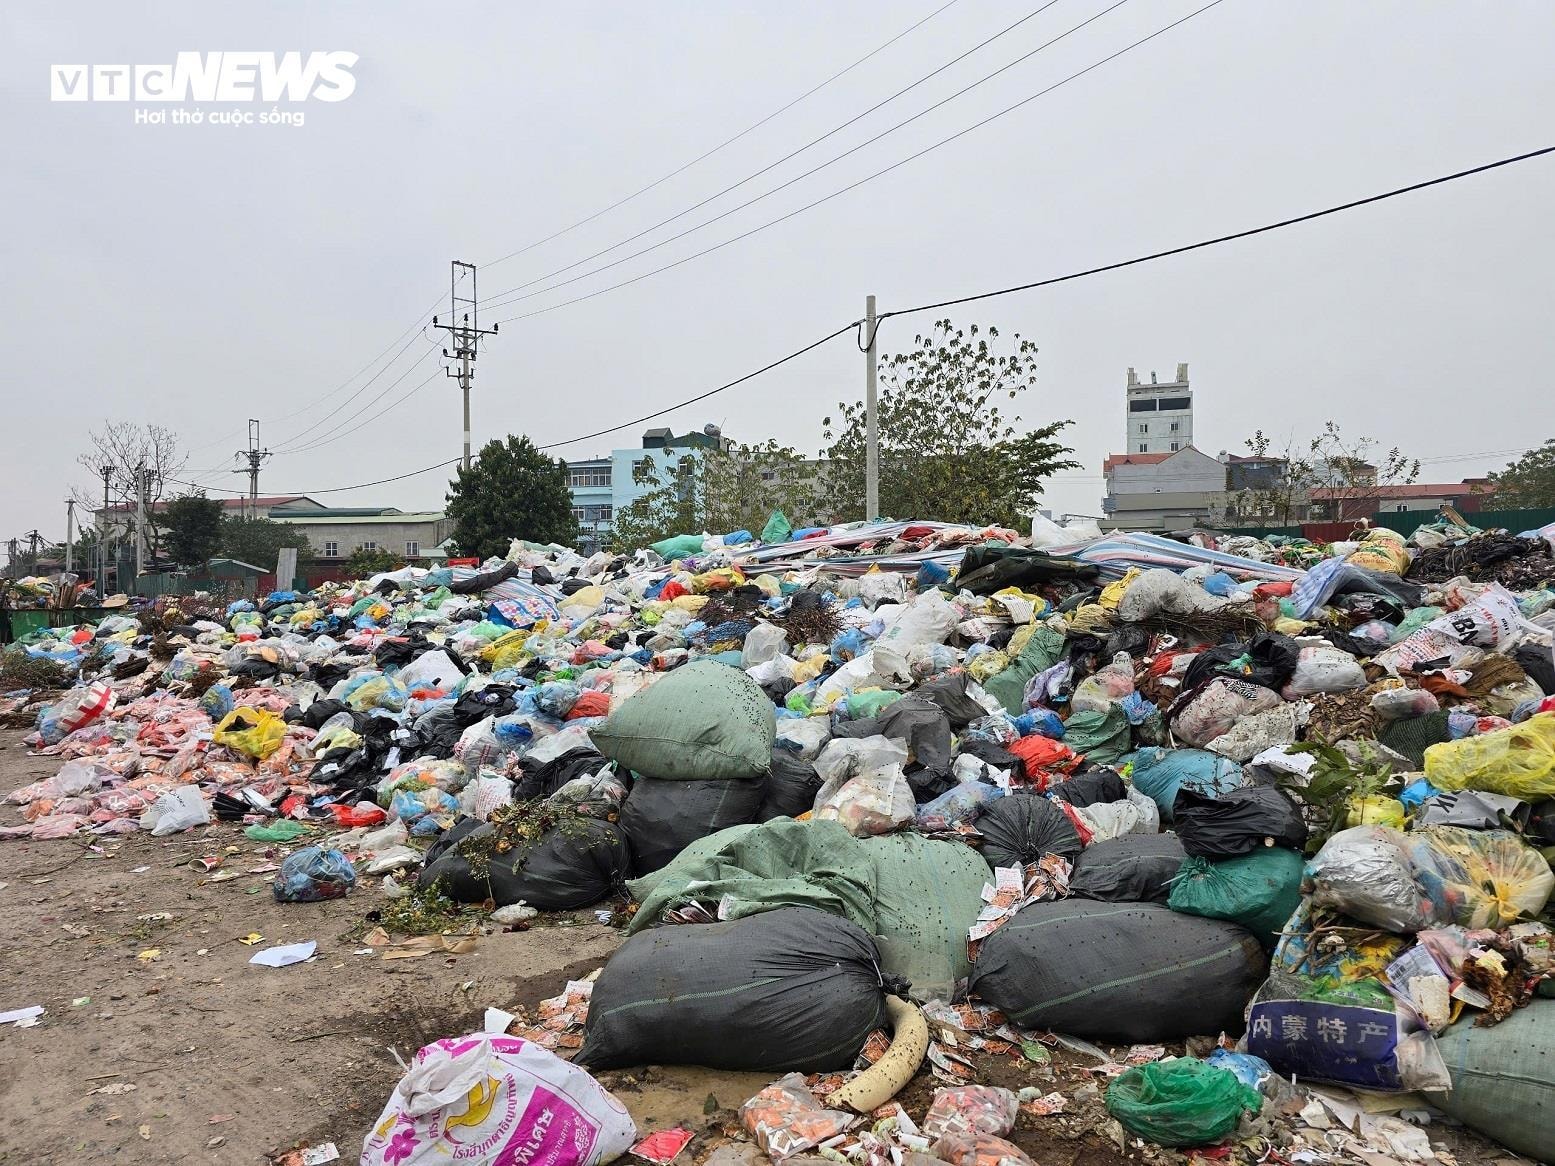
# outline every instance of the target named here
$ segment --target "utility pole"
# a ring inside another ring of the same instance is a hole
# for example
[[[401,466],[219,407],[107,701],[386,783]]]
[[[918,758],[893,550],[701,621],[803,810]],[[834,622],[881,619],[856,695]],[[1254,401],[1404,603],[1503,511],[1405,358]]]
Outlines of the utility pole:
[[[110,483],[113,472],[113,465],[106,464],[100,467],[99,473],[103,480],[103,509],[98,542],[99,572],[97,582],[97,588],[100,596],[107,597],[107,580],[109,561],[109,538],[110,522],[109,497]]]
[[[136,498],[135,521],[135,571],[137,580],[145,574],[145,530],[146,508],[146,481],[148,472],[142,463],[136,465],[134,475]]]
[[[257,512],[258,481],[261,464],[272,456],[270,450],[259,448],[260,423],[259,419],[248,419],[248,449],[237,451],[235,457],[247,459],[247,468],[231,471],[240,474],[247,474],[250,480],[248,518],[256,520],[259,516]]]
[[[66,498],[67,512],[67,529],[65,571],[69,573],[74,573],[74,554],[75,532],[74,510],[75,502],[73,498]]]
[[[867,338],[866,359],[866,433],[866,521],[873,521],[880,516],[879,493],[877,396],[877,341],[876,296],[867,295],[865,325]]]
[[[28,533],[29,547],[29,559],[28,570],[29,574],[37,574],[39,552],[41,539],[40,533],[36,528]]]
[[[481,337],[498,333],[498,324],[486,331],[478,326],[478,302],[475,264],[454,260],[451,264],[450,314],[448,323],[440,323],[437,316],[433,316],[433,326],[448,331],[453,350],[443,349],[443,358],[459,361],[458,368],[445,368],[446,375],[459,380],[463,399],[463,467],[467,472],[471,466],[471,437],[470,392],[474,374],[473,369]],[[471,286],[468,295],[461,297],[458,290],[462,275],[467,275]]]

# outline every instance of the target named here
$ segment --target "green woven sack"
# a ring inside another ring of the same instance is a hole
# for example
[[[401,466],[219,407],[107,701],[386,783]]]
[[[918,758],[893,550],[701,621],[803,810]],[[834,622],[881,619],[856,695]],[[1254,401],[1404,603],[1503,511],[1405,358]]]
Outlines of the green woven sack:
[[[1261,1095],[1243,1084],[1232,1072],[1189,1056],[1133,1067],[1114,1079],[1107,1092],[1106,1109],[1128,1132],[1164,1147],[1202,1146],[1219,1141],[1236,1129],[1243,1110],[1257,1114],[1261,1107]]]
[[[703,659],[674,670],[619,705],[603,724],[590,732],[595,746],[605,757],[644,777],[672,780],[721,780],[758,777],[769,770],[775,734],[775,708],[756,682],[737,669]]]

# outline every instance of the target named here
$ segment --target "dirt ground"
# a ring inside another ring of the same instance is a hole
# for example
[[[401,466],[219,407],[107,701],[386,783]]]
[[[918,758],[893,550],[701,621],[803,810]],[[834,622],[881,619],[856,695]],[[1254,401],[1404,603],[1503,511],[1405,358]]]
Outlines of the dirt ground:
[[[344,900],[279,906],[272,899],[269,873],[246,873],[278,857],[230,824],[163,839],[140,835],[100,840],[96,851],[80,840],[0,843],[0,1011],[40,1004],[47,1010],[35,1028],[0,1027],[0,1164],[161,1163],[263,1163],[288,1148],[334,1141],[343,1162],[355,1163],[364,1137],[402,1073],[394,1054],[407,1059],[424,1043],[479,1030],[485,1007],[531,1007],[602,964],[621,939],[587,912],[548,918],[528,932],[484,935],[471,954],[391,961],[365,953],[351,932],[384,899],[369,881]],[[632,1113],[642,1134],[680,1124],[700,1133],[688,1159],[734,1130],[734,1108],[770,1081],[769,1075],[658,1067],[600,1075]],[[1057,1117],[1022,1116],[1013,1139],[1043,1166],[1107,1166],[1143,1157],[1138,1147],[1116,1145],[1083,1113]],[[0,731],[0,794],[55,772],[57,759],[28,756],[17,731]],[[984,1076],[985,1083],[1069,1090],[1084,1083],[1084,1063],[1055,1056],[1056,1084],[1006,1062]],[[319,959],[279,970],[250,966],[247,960],[266,945],[317,940]],[[1483,1139],[1433,1126],[1431,1136],[1469,1166],[1509,1156]],[[230,848],[223,867],[245,874],[214,884],[189,861]],[[920,1117],[936,1082],[924,1071],[901,1099]],[[256,931],[266,942],[251,948],[239,940]],[[16,821],[20,808],[6,806],[0,820]],[[1179,1157],[1151,1149],[1147,1158]]]

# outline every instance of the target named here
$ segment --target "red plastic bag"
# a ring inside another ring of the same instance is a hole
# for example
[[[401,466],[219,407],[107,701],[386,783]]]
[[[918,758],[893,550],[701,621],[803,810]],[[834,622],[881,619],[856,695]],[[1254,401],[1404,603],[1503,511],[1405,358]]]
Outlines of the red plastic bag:
[[[386,821],[387,815],[383,809],[372,805],[355,805],[332,804],[328,808],[336,823],[343,828],[363,827],[376,825]]]
[[[567,714],[565,719],[572,720],[588,717],[600,717],[609,715],[611,705],[611,699],[608,693],[596,690],[584,690],[572,708]]]
[[[1061,742],[1041,735],[1034,734],[1019,739],[1008,746],[1008,751],[1021,759],[1025,767],[1027,778],[1041,789],[1045,789],[1048,775],[1054,773],[1070,774],[1083,760],[1083,756]]]

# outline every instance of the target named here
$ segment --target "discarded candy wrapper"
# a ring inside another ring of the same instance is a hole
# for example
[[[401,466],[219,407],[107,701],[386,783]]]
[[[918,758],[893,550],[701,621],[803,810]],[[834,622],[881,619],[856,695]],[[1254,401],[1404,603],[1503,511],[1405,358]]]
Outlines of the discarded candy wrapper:
[[[649,1135],[631,1148],[631,1153],[658,1166],[668,1166],[685,1148],[693,1138],[693,1133],[686,1129],[677,1127],[671,1129],[657,1131]]]

